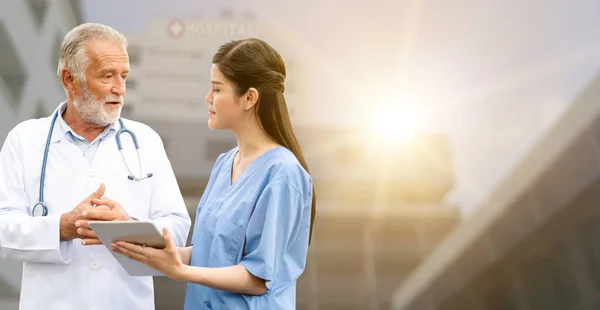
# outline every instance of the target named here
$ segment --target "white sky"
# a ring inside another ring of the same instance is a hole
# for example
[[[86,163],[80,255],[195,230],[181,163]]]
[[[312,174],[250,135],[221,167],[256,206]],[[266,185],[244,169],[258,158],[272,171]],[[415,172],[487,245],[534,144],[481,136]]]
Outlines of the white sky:
[[[312,80],[310,86],[310,110],[316,122],[341,126],[352,123],[369,124],[368,111],[376,110],[381,97],[403,102],[405,97],[418,98],[407,101],[427,112],[429,129],[445,132],[449,136],[454,153],[457,185],[449,200],[456,202],[467,215],[488,195],[500,178],[504,177],[557,117],[565,110],[581,88],[597,73],[600,60],[600,1],[588,0],[450,0],[324,1],[310,0],[291,2],[261,0],[212,2],[192,0],[127,0],[83,0],[84,19],[111,25],[126,33],[138,32],[149,18],[215,17],[225,5],[237,12],[252,11],[258,21],[275,23],[292,31],[300,40],[299,48],[311,60],[304,65]]]

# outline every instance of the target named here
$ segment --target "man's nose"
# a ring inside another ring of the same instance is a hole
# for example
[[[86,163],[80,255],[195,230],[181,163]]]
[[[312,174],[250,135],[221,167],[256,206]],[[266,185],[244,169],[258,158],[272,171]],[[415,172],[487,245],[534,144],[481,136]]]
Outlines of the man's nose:
[[[111,90],[112,93],[115,94],[119,96],[124,96],[126,92],[126,89],[125,82],[122,78],[118,78],[118,81],[115,82]]]

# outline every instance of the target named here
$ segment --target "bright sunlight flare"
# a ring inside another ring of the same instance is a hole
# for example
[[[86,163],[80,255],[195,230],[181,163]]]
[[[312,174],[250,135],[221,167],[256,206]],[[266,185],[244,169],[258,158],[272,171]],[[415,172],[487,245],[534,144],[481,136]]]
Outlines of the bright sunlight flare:
[[[417,133],[424,128],[425,122],[423,112],[408,105],[394,104],[388,104],[379,108],[372,119],[371,129],[376,138],[384,140],[400,140],[409,138]]]

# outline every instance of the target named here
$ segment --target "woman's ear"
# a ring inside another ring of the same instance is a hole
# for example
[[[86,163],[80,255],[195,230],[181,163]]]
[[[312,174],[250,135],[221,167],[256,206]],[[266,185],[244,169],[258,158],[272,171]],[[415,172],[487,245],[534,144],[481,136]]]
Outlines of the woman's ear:
[[[256,89],[251,87],[246,93],[244,99],[244,110],[247,111],[251,110],[256,104],[257,103],[259,98],[259,94],[257,90]]]

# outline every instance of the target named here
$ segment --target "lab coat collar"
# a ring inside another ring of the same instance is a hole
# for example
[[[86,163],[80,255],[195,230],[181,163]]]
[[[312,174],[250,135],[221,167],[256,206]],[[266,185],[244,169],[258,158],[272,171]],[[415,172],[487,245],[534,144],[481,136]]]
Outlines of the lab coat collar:
[[[51,139],[51,143],[60,142],[63,138],[67,139],[66,135],[69,128],[63,128],[60,123],[60,119],[57,119],[56,124],[55,122],[54,128]],[[65,100],[53,111],[49,118],[48,127],[48,131],[51,123],[52,119],[57,112],[62,114],[66,110],[67,104]],[[110,134],[112,134],[112,131],[117,132],[119,129],[119,121],[111,124]],[[43,143],[46,143],[47,136],[45,134]]]

